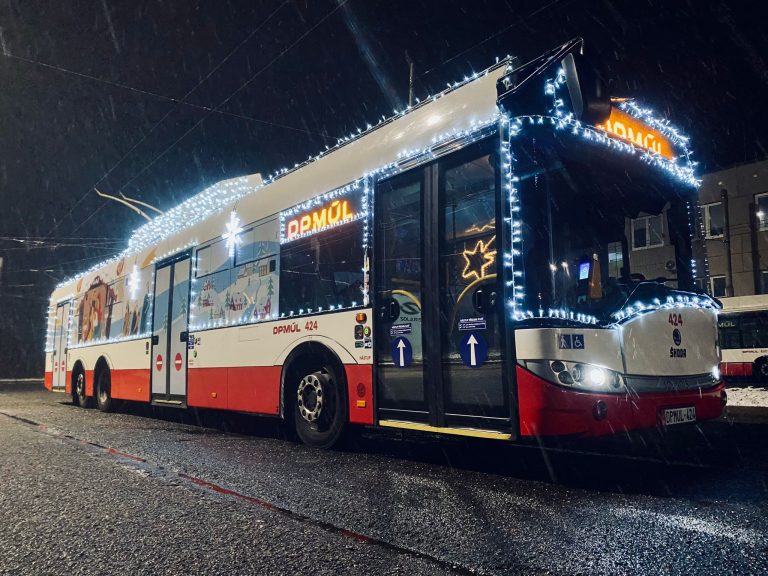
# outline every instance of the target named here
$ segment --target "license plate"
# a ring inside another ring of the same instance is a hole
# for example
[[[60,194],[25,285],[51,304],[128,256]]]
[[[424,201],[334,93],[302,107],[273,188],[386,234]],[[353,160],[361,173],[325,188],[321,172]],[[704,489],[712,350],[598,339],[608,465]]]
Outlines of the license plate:
[[[664,410],[664,422],[666,426],[691,422],[696,422],[696,416],[695,407],[691,406],[692,407],[687,407]]]

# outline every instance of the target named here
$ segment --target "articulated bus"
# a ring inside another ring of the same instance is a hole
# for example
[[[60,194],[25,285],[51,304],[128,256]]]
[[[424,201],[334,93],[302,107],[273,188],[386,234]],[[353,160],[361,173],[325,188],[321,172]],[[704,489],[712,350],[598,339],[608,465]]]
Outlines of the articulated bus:
[[[348,138],[302,164],[264,179],[255,174],[219,182],[135,230],[124,252],[57,286],[50,300],[45,386],[71,395],[75,404],[110,410],[118,399],[184,408],[208,408],[274,416],[289,421],[305,444],[329,448],[351,424],[517,441],[546,436],[596,436],[720,417],[727,398],[718,373],[717,302],[694,288],[707,267],[693,240],[700,232],[695,175],[686,137],[632,100],[610,98],[577,38],[520,67],[506,59]],[[662,248],[676,264],[674,277],[661,276],[642,250],[630,250],[643,239]]]
[[[721,298],[723,308],[719,315],[718,321],[719,335],[722,353],[721,374],[727,378],[742,378],[751,379],[761,383],[768,383],[768,295]]]

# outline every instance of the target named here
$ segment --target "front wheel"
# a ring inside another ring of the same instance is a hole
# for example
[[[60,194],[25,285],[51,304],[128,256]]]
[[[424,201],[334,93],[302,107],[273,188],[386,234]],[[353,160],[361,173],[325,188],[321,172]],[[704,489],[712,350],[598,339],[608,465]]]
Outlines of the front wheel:
[[[339,440],[346,422],[346,413],[344,409],[343,394],[339,382],[331,368],[325,367],[320,370],[304,374],[298,381],[293,389],[294,399],[294,420],[296,431],[299,437],[305,444],[319,448],[330,448]]]

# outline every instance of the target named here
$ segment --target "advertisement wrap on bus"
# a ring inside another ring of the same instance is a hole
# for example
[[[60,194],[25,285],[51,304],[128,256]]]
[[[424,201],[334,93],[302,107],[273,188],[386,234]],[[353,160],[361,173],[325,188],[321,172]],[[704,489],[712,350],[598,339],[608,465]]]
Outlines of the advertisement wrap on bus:
[[[727,401],[718,368],[717,302],[694,287],[706,274],[706,255],[694,240],[700,230],[696,175],[687,137],[632,100],[611,98],[577,38],[519,67],[508,58],[364,130],[294,168],[263,178],[258,174],[225,180],[200,192],[136,230],[120,254],[60,284],[51,295],[46,352],[46,387],[69,394],[77,405],[111,410],[119,400],[173,407],[228,410],[273,416],[290,422],[302,442],[322,448],[334,445],[348,426],[358,425],[517,441],[546,436],[600,436],[647,428],[665,428],[719,417]],[[654,233],[674,266],[674,276],[661,276],[631,243]]]

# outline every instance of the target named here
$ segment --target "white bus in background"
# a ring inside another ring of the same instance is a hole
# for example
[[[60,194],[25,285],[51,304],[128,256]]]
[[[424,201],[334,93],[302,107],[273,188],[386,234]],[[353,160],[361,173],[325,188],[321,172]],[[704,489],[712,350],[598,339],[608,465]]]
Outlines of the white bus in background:
[[[722,353],[721,374],[727,378],[748,378],[763,383],[768,382],[768,294],[726,298],[722,298],[723,310],[719,313],[718,324],[720,344]]]

